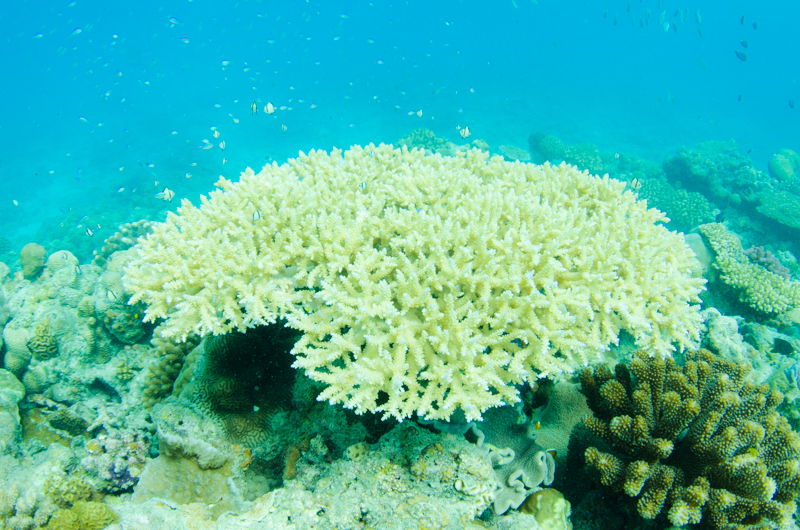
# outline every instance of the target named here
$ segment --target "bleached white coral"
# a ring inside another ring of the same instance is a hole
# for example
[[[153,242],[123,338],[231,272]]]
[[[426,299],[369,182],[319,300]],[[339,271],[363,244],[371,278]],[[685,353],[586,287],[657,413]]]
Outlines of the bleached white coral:
[[[579,172],[575,167],[510,163],[475,149],[452,157],[371,145],[332,152],[312,151],[282,165],[272,164],[256,174],[248,168],[237,183],[221,178],[217,189],[196,208],[188,200],[137,245],[138,257],[127,265],[124,282],[133,302],[147,302],[146,320],[166,318],[165,334],[174,337],[241,330],[285,317],[290,326],[304,333],[292,352],[310,378],[328,384],[319,398],[360,411],[380,411],[400,419],[415,413],[430,419],[446,419],[460,406],[471,421],[488,408],[519,401],[515,383],[582,366],[597,352],[617,342],[621,329],[632,334],[639,346],[661,354],[696,343],[701,320],[695,306],[704,281],[690,277],[697,262],[681,236],[657,224],[666,218],[625,190],[624,183]]]

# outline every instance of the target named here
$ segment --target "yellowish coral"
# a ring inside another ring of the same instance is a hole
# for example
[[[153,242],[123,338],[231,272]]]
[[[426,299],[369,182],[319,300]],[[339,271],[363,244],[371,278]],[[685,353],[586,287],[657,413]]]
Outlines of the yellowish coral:
[[[630,332],[640,346],[665,354],[677,345],[681,349],[697,341],[701,319],[695,305],[704,280],[690,278],[697,261],[681,236],[655,223],[665,219],[613,179],[593,177],[573,167],[509,163],[475,149],[452,157],[375,145],[334,152],[312,151],[282,165],[266,166],[258,175],[248,168],[237,184],[223,178],[199,208],[184,199],[180,208],[137,244],[138,257],[127,264],[124,282],[133,303],[147,302],[146,321],[165,318],[163,336],[184,338],[264,325],[282,317],[303,335],[293,350],[297,366],[313,379],[329,385],[318,398],[363,412],[376,411],[401,419],[416,413],[430,419],[446,419],[460,406],[471,421],[488,408],[520,401],[514,384],[586,365],[589,357],[617,342],[621,329]]]
[[[715,254],[715,266],[720,272],[720,278],[737,292],[741,301],[757,311],[767,314],[780,314],[800,307],[800,282],[789,280],[752,262],[744,252],[741,242],[737,236],[718,223],[710,223],[699,227],[701,234],[708,240]]]

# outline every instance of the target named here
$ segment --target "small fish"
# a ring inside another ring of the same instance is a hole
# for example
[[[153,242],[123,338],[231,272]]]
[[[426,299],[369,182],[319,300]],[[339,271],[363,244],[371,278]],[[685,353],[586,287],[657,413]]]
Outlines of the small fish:
[[[156,198],[160,198],[166,201],[171,202],[175,195],[175,193],[167,187],[165,187],[163,191],[156,194],[155,196]]]
[[[753,150],[754,149],[750,148],[747,153],[747,154],[751,154]]]
[[[757,457],[758,456],[758,452],[756,448],[752,447],[749,447],[746,452],[751,456],[753,457]]]
[[[262,217],[262,215],[260,211],[259,210],[255,210],[252,216],[252,219],[254,222],[260,220]]]
[[[533,426],[535,430],[536,429],[537,430],[541,428],[541,424],[538,420]]]
[[[627,12],[630,13],[631,11],[631,4],[630,0],[629,0],[627,6]]]
[[[257,101],[253,101],[253,102],[251,105],[251,115],[257,114],[258,112],[258,108]]]
[[[79,117],[79,120],[85,123],[88,123],[88,120],[87,119],[83,117]]]
[[[226,144],[224,140],[219,144],[220,149],[224,151]]]
[[[551,450],[547,450],[546,452],[551,455],[554,460],[557,459],[558,455],[557,451],[554,449],[549,449]]]
[[[669,22],[664,22],[662,26],[664,31],[667,32],[669,30],[670,24]]]
[[[119,193],[124,192],[125,188],[124,187],[120,187],[117,191]]]
[[[659,15],[659,25],[661,25],[663,26],[665,19],[665,11],[661,11],[663,12]]]
[[[226,158],[223,158],[222,163],[223,165],[226,164],[227,160]]]
[[[186,44],[188,44],[190,42],[189,39],[184,37],[184,38],[181,39],[182,42]]]
[[[701,38],[703,35],[702,28],[698,28],[698,33]]]
[[[265,105],[264,110],[264,112],[269,115],[273,114],[276,110],[274,106],[271,102],[269,102]]]
[[[748,48],[749,46],[749,44],[747,40],[743,40],[739,43],[743,46],[741,47]]]
[[[206,145],[201,146],[202,149],[206,150],[211,149],[213,148],[213,144],[209,143],[204,144]]]
[[[618,17],[615,13],[614,21],[614,25],[615,27],[618,23]]]
[[[215,130],[213,134],[214,139],[215,138],[217,138],[221,135],[220,134],[218,130]]]
[[[73,31],[71,35],[74,36],[79,34],[83,31],[79,28]]]
[[[61,257],[62,260],[66,260],[68,259],[68,255],[66,251],[63,251]]]
[[[107,289],[107,299],[111,301],[115,301],[118,299],[118,295],[112,290],[111,289]]]
[[[745,21],[745,17],[743,14],[740,19],[740,24],[743,25]]]
[[[458,132],[460,133],[460,134],[462,138],[466,139],[471,133],[468,126],[466,126]]]
[[[637,191],[641,188],[642,184],[638,178],[633,178],[630,183],[630,185],[629,185],[632,190]]]
[[[744,95],[740,94],[738,96],[738,100],[740,103],[743,99],[743,96]]]
[[[93,231],[89,228],[87,226],[86,230],[86,234],[90,237],[94,236],[93,235]]]
[[[192,177],[192,174],[187,172],[186,171],[185,176],[187,179]]]
[[[79,275],[82,274],[82,271],[79,265],[75,265],[75,273]]]
[[[757,30],[758,28],[758,22],[756,21],[755,20],[752,24],[754,30]]]
[[[423,113],[421,109],[419,110],[418,110],[416,114],[417,114],[418,117],[421,117]]]
[[[736,50],[735,53],[736,57],[743,62],[747,61],[747,57],[746,53]]]
[[[605,10],[604,15],[603,19],[604,17],[604,19],[607,18],[608,14],[608,10]]]
[[[701,22],[701,15],[698,9],[696,12],[696,20],[699,25]]]
[[[85,215],[79,219],[78,224],[82,223],[84,220],[88,219],[88,215]]]
[[[34,38],[41,38],[44,36],[40,33],[39,33],[35,35],[34,34]]]
[[[12,200],[12,203],[16,206],[20,205],[19,204],[17,200]]]
[[[157,187],[158,187],[159,181],[156,180],[154,186]]]
[[[172,26],[180,24],[179,20],[178,19],[174,17],[170,17],[169,20],[169,21],[172,25]]]
[[[789,100],[789,107],[793,109],[795,108],[795,101],[793,100]]]
[[[287,129],[287,125],[286,127],[285,124],[281,124],[281,128],[282,132],[284,132],[285,133]]]

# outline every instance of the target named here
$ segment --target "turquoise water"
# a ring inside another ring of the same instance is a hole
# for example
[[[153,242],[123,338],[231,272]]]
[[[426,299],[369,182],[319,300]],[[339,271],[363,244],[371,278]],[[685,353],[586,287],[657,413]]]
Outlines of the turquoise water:
[[[526,148],[528,134],[538,131],[556,135],[566,143],[593,143],[602,150],[631,153],[659,162],[678,147],[708,140],[735,140],[762,171],[772,151],[800,144],[799,109],[791,109],[788,100],[800,100],[794,26],[800,12],[798,2],[713,2],[631,1],[601,2],[506,0],[495,2],[212,2],[204,1],[111,3],[80,1],[6,3],[0,11],[3,26],[0,149],[4,177],[0,183],[0,229],[15,250],[31,240],[44,244],[57,238],[84,260],[100,242],[84,241],[86,226],[94,228],[93,240],[107,238],[120,222],[157,217],[184,197],[196,203],[221,174],[233,179],[247,166],[258,168],[271,159],[281,163],[301,150],[343,148],[355,143],[391,142],[422,126],[451,141],[460,140],[456,127],[468,125],[474,138]],[[177,193],[171,204],[153,196],[165,185]],[[226,149],[201,149],[203,140],[226,142]],[[262,109],[267,102],[286,109],[267,116]],[[670,27],[666,32],[658,22],[662,11]],[[260,112],[253,116],[249,105],[258,99]],[[734,50],[747,52],[747,62],[737,59]],[[220,140],[213,139],[211,127],[219,128]]]
[[[409,507],[408,490],[426,498],[442,513],[471,514],[468,522],[502,528],[528,528],[534,511],[490,509],[495,482],[462,482],[495,472],[464,427],[398,422],[315,401],[323,386],[313,386],[298,369],[261,365],[262,350],[161,341],[159,323],[142,322],[146,303],[164,282],[130,305],[130,291],[123,297],[120,262],[92,256],[124,224],[145,219],[162,222],[183,200],[198,205],[220,176],[235,180],[246,169],[282,162],[312,150],[397,142],[425,128],[451,144],[441,151],[481,139],[493,155],[513,145],[542,163],[548,134],[628,183],[628,190],[664,210],[674,219],[667,227],[694,233],[684,239],[705,267],[681,273],[705,276],[708,290],[701,294],[704,324],[698,345],[718,353],[678,352],[654,394],[676,388],[693,359],[713,365],[715,378],[703,379],[695,395],[706,409],[671,433],[678,456],[671,460],[646,454],[660,473],[671,465],[724,481],[693,460],[695,424],[751,427],[750,437],[712,465],[722,468],[734,459],[772,466],[770,478],[753,464],[748,470],[766,484],[758,506],[771,501],[784,463],[787,470],[764,527],[752,513],[743,524],[773,529],[790,511],[800,488],[800,156],[782,152],[795,175],[779,175],[767,164],[781,148],[800,152],[800,1],[5,1],[0,8],[0,528],[57,528],[58,480],[73,474],[118,514],[108,528],[182,528],[186,521],[221,521],[216,528],[236,527],[259,509],[272,528],[461,528],[456,518],[438,526]],[[666,508],[651,525],[637,511],[636,500],[599,486],[601,459],[582,421],[593,413],[607,424],[635,409],[629,368],[518,384],[527,428],[517,420],[486,420],[487,451],[516,446],[523,467],[539,460],[551,483],[572,502],[574,528],[668,528]],[[173,438],[225,446],[219,476],[170,462]],[[232,371],[219,379],[252,401],[218,413],[202,385],[215,379],[213,361]],[[23,279],[19,251],[29,242],[42,245],[52,260]],[[602,360],[635,366],[633,335],[623,334]],[[281,379],[282,400],[273,410],[261,377]],[[613,319],[628,305],[594,305],[589,320]],[[744,405],[723,421],[707,411],[742,398]],[[664,277],[637,276],[635,287],[645,293]],[[677,288],[652,303],[650,319],[670,296],[691,298]],[[296,335],[283,336],[279,344],[286,366],[293,358],[288,351]],[[756,280],[743,286],[725,275],[724,266]],[[314,304],[296,304],[295,323],[316,311]],[[617,386],[630,394],[612,411],[609,397]],[[729,401],[706,397],[734,380]],[[666,260],[675,269],[688,249],[678,248]],[[764,434],[780,412],[789,422]],[[176,254],[193,267],[200,263],[191,252]],[[713,528],[711,502],[704,508],[704,524]],[[60,512],[83,509],[72,501],[58,504]],[[559,288],[559,281],[540,284],[533,293]],[[244,218],[255,226],[263,218],[259,209]],[[641,235],[632,213],[630,235]],[[578,292],[590,276],[575,276]],[[210,302],[221,320],[223,313],[213,295]]]

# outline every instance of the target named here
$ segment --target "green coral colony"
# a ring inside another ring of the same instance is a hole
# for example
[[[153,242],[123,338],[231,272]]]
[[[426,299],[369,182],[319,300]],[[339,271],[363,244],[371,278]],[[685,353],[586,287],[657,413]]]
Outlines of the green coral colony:
[[[162,222],[141,221],[123,226],[83,266],[72,252],[29,244],[20,251],[18,272],[0,264],[3,365],[0,375],[0,529],[185,528],[492,528],[515,529],[663,528],[758,529],[793,527],[800,481],[799,353],[800,303],[797,261],[791,251],[800,205],[800,156],[783,148],[770,159],[768,173],[757,172],[732,142],[710,142],[679,150],[660,164],[535,132],[526,149],[476,140],[459,146],[420,128],[397,143],[306,154],[225,180],[196,206],[186,200]]]

